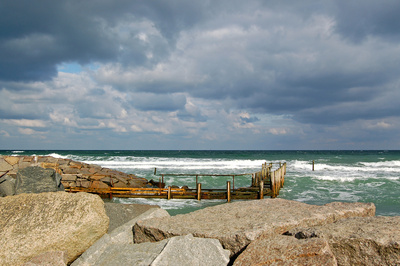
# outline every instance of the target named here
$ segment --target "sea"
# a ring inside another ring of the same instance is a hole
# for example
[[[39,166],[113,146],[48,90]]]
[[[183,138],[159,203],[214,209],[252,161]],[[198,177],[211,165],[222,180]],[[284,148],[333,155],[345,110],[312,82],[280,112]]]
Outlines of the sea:
[[[347,202],[373,202],[376,206],[376,215],[387,216],[400,216],[400,151],[390,150],[292,150],[277,151],[235,150],[85,150],[2,150],[0,155],[46,155],[61,158],[65,158],[113,169],[148,179],[158,181],[161,174],[221,174],[225,175],[250,173],[260,171],[263,163],[273,163],[273,169],[279,167],[279,163],[287,163],[287,170],[284,187],[280,191],[279,198],[293,200],[309,204],[320,205],[336,201]],[[186,213],[207,207],[226,203],[226,200],[220,200],[146,199],[114,198],[114,202],[158,205],[166,210],[172,215]],[[226,176],[200,176],[198,182],[202,184],[202,188],[226,188],[226,182],[233,178]],[[191,188],[195,188],[196,181],[194,176],[165,176],[166,185],[187,186]],[[236,176],[235,181],[235,188],[249,186],[251,182],[251,176]]]

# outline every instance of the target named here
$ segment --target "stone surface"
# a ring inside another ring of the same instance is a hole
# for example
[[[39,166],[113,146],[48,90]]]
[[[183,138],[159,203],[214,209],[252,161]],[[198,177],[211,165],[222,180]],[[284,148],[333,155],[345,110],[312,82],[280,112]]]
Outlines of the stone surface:
[[[21,157],[13,156],[4,156],[4,160],[9,163],[9,164],[13,166],[14,165],[18,163],[20,158]]]
[[[5,176],[0,177],[0,197],[9,196],[15,195],[15,180],[11,177],[7,175],[3,175]]]
[[[214,239],[196,238],[191,235],[175,237],[170,239],[165,247],[153,262],[151,265],[157,265],[161,266],[164,265],[227,265],[229,262],[230,251],[224,249],[218,240]]]
[[[251,242],[263,234],[281,234],[295,227],[306,227],[320,225],[334,222],[340,219],[355,216],[373,216],[375,213],[375,206],[371,203],[332,203],[322,206],[310,205],[294,201],[279,199],[265,199],[263,200],[234,202],[216,206],[210,207],[187,214],[174,216],[166,218],[158,218],[149,220],[139,221],[134,225],[134,239],[135,243],[140,243],[150,241],[157,241],[174,236],[191,234],[196,237],[215,238],[219,240],[225,249],[231,250],[231,256],[239,252]]]
[[[318,238],[298,239],[293,236],[276,235],[271,237],[261,237],[253,242],[238,256],[233,265],[247,265],[291,265],[337,265],[336,260],[326,240],[322,238]]]
[[[152,208],[136,217],[115,229],[109,234],[106,234],[95,243],[81,255],[78,259],[73,262],[72,266],[93,265],[98,265],[99,258],[107,248],[111,245],[120,244],[120,245],[133,244],[133,240],[132,229],[133,225],[139,220],[149,219],[157,217],[166,217],[170,216],[167,211],[160,208]]]
[[[229,251],[223,249],[219,241],[215,239],[196,238],[191,235],[169,238],[155,243],[146,242],[148,243],[135,244],[117,243],[107,246],[98,253],[95,260],[76,260],[71,266],[82,265],[155,265],[227,265],[229,261]]]
[[[385,217],[380,216],[376,217],[352,218],[342,220],[332,224],[306,229],[294,229],[289,231],[289,233],[298,237],[308,237],[313,236],[324,237],[328,242],[332,251],[337,259],[338,265],[400,265],[400,216],[390,217]]]
[[[106,201],[105,205],[106,215],[110,218],[110,222],[108,232],[109,233],[115,229],[130,221],[136,217],[144,213],[150,209],[161,208],[157,205],[132,204],[107,203]],[[133,222],[132,226],[135,224]]]
[[[25,266],[42,266],[46,265],[51,266],[66,266],[67,264],[67,256],[66,252],[60,251],[50,251],[41,254],[33,258],[28,262],[22,265]]]
[[[165,240],[155,243],[145,243],[133,245],[134,244],[117,244],[109,246],[106,249],[100,256],[94,265],[104,266],[107,265],[152,265],[153,260],[154,261],[164,248],[168,241],[169,240]]]
[[[78,193],[74,194],[62,192],[48,192],[50,193],[30,194],[22,194],[15,196],[0,198],[0,248],[0,261],[5,265],[19,265],[44,252],[58,250],[66,251],[68,256],[68,262],[72,261],[106,233],[108,228],[109,220],[105,212],[104,204],[99,196],[85,193]]]
[[[0,158],[0,171],[3,172],[7,172],[13,169],[13,166],[11,165],[2,158]]]
[[[32,166],[34,167],[29,167],[19,170],[17,174],[16,185],[16,194],[27,193],[55,192],[59,190],[59,178],[53,169],[46,169],[36,166]]]

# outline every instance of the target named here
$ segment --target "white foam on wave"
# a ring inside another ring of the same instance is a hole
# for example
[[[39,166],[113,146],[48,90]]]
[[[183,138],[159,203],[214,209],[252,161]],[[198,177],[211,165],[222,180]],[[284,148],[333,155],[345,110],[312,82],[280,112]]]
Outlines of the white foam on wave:
[[[50,156],[55,158],[64,159],[68,158],[68,156],[64,156],[56,153],[51,153],[45,156]]]
[[[180,199],[173,199],[169,200],[165,199],[138,198],[120,198],[116,201],[126,204],[138,204],[157,205],[166,210],[181,209],[189,207],[200,208],[210,205],[216,204],[221,202],[221,200],[214,200],[200,201],[193,199],[184,200]]]
[[[173,169],[197,170],[208,169],[242,169],[261,168],[261,165],[266,161],[262,160],[223,160],[201,159],[179,158],[147,158],[147,160],[143,158],[131,158],[131,160],[127,160],[126,158],[115,158],[115,160],[88,160],[84,161],[85,163],[102,165],[101,166],[110,168],[129,169],[153,169],[155,168],[160,169],[164,168]]]
[[[22,153],[25,151],[15,150],[17,151],[12,151],[12,153],[18,153],[16,154]]]

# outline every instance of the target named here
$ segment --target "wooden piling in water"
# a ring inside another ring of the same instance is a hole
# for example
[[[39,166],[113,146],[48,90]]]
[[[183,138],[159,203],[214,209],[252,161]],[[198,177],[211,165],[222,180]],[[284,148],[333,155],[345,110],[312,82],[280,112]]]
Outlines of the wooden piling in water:
[[[231,194],[230,181],[227,181],[227,202],[230,202],[231,200]]]
[[[170,200],[171,198],[171,186],[168,186],[168,188],[167,199]]]
[[[264,182],[262,178],[261,177],[259,190],[260,188],[259,194],[259,198],[262,199],[264,198]]]
[[[198,183],[197,186],[197,200],[199,200],[200,202],[201,198],[201,183]]]
[[[312,171],[314,171],[314,165],[315,163],[313,159],[312,164]]]

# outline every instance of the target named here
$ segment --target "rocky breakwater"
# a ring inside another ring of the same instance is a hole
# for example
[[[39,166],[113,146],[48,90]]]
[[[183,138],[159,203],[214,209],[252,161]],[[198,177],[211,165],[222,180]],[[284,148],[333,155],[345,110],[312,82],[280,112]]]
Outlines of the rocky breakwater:
[[[375,217],[375,205],[370,203],[348,203],[336,202],[320,206],[310,205],[298,202],[281,199],[266,199],[256,201],[236,202],[207,208],[183,215],[145,220],[136,222],[133,228],[133,235],[135,243],[142,243],[160,241],[173,237],[190,234],[196,237],[211,238],[218,239],[224,248],[230,250],[230,264],[238,265],[400,265],[400,217]]]
[[[106,189],[112,187],[124,188],[145,187],[149,182],[144,178],[140,178],[132,174],[128,174],[96,165],[79,162],[68,159],[56,158],[49,156],[0,156],[0,194],[4,195],[14,195],[15,191],[13,189],[18,179],[18,172],[23,169],[30,167],[40,167],[54,170],[54,179],[60,178],[61,184],[67,189],[72,187],[85,188],[104,188]]]

